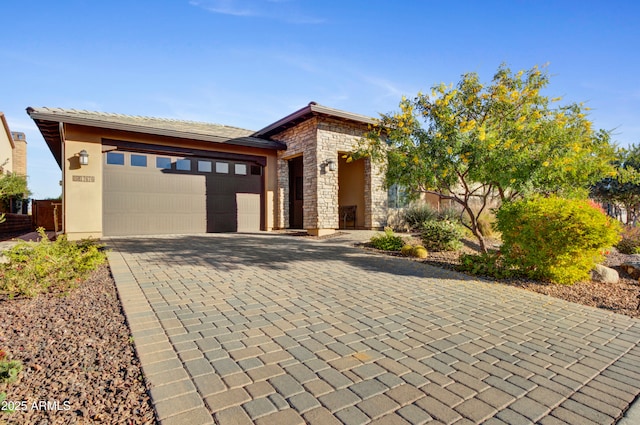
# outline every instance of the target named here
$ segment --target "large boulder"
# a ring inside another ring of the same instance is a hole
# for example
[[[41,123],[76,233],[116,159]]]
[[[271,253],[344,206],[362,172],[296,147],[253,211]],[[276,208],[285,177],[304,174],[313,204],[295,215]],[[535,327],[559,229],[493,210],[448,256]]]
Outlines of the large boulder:
[[[619,275],[617,271],[611,268],[598,264],[597,264],[591,273],[592,279],[593,280],[598,282],[609,283],[613,284],[618,283],[619,279]]]
[[[628,261],[627,261],[621,265],[621,266],[625,272],[626,271],[631,277],[635,279],[639,279],[640,277],[640,259],[634,258],[632,258]],[[630,257],[636,257],[636,255],[632,256]]]

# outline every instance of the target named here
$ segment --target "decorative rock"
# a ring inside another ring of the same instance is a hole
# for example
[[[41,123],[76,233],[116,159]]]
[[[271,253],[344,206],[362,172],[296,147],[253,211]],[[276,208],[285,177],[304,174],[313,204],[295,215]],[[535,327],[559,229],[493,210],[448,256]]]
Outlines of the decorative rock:
[[[594,268],[591,273],[592,277],[592,280],[605,283],[609,283],[613,284],[618,283],[619,279],[619,275],[617,271],[611,268],[598,264]]]
[[[636,279],[640,278],[640,261],[630,261],[623,263],[621,266],[629,275],[635,279]]]

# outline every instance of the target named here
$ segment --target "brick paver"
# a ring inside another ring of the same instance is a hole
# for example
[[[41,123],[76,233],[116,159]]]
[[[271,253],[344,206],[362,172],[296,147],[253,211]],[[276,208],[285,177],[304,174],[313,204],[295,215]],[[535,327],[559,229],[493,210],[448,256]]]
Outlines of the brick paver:
[[[428,423],[615,423],[640,393],[640,321],[513,288],[474,279],[407,260],[371,254],[336,240],[317,241],[276,235],[209,235],[108,239],[110,263],[160,424],[235,424]]]

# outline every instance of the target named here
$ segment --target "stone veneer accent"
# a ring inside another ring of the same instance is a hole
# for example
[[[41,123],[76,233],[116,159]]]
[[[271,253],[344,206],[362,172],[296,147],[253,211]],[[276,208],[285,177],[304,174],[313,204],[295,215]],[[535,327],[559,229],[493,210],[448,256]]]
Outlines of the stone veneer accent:
[[[333,160],[337,165],[340,154],[356,150],[363,135],[367,130],[367,125],[363,123],[345,121],[327,117],[314,117],[273,137],[287,144],[288,149],[278,153],[278,194],[277,205],[278,217],[275,224],[281,228],[287,228],[289,224],[289,177],[287,160],[303,155],[304,179],[304,228],[310,230],[335,229],[339,228],[338,197],[338,171],[331,172],[326,165],[327,160]],[[382,166],[365,158],[365,228],[380,228],[386,224],[387,210],[387,193],[384,187],[384,175]]]

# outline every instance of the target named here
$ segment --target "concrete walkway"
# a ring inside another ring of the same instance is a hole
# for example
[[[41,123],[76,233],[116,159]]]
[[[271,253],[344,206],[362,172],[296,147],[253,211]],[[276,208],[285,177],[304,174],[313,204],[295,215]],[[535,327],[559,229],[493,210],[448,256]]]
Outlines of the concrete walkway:
[[[484,282],[403,259],[371,254],[342,242],[349,237],[317,241],[298,237],[275,235],[209,235],[108,239],[109,259],[160,424],[367,424],[476,423],[499,424],[611,424],[619,420],[640,392],[640,321],[502,285]]]

